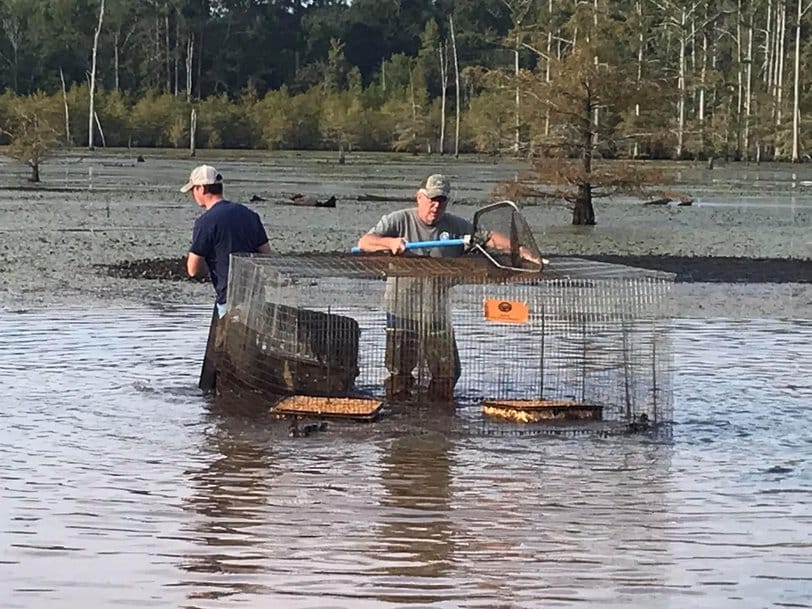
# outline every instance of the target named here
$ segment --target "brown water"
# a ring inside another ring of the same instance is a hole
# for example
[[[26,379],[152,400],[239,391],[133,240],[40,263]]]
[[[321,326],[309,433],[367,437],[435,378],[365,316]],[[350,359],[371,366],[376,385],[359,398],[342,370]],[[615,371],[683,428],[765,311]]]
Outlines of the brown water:
[[[4,386],[0,448],[0,601],[3,608],[74,607],[614,607],[812,607],[812,471],[808,462],[812,448],[812,322],[792,320],[676,320],[674,324],[676,422],[672,439],[531,436],[456,422],[477,416],[471,411],[360,425],[336,425],[307,437],[289,437],[286,424],[264,416],[227,414],[207,403],[195,388],[210,308],[199,307],[0,312],[0,382]]]

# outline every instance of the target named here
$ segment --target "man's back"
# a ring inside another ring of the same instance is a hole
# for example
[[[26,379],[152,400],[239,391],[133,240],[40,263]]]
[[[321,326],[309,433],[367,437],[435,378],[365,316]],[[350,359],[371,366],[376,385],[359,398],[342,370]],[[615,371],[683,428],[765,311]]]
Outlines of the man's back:
[[[222,199],[211,207],[195,221],[192,243],[189,251],[205,258],[217,295],[217,302],[222,303],[226,300],[229,259],[231,253],[249,253],[256,252],[260,246],[269,241],[258,214],[243,205]]]

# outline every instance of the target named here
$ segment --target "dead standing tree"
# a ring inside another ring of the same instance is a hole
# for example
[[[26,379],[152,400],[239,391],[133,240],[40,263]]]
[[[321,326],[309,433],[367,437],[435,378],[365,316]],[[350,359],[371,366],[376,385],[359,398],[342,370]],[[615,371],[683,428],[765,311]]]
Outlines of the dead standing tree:
[[[88,140],[88,150],[94,150],[94,120],[98,122],[94,107],[95,101],[96,74],[99,39],[103,23],[105,0],[101,0],[99,11],[98,24],[94,34],[91,64],[91,70],[89,76],[89,117]]]
[[[596,168],[595,161],[614,149],[618,139],[613,129],[614,121],[595,122],[594,117],[598,108],[605,117],[617,116],[635,103],[633,81],[620,68],[594,60],[598,56],[595,47],[582,43],[561,60],[553,60],[553,75],[548,81],[545,75],[525,72],[523,76],[528,97],[527,109],[533,128],[534,149],[541,151],[541,158],[534,161],[535,173],[528,183],[508,183],[498,186],[500,194],[517,198],[528,197],[563,198],[572,205],[572,225],[595,225],[594,199],[621,193],[644,195],[647,187],[666,182],[661,173],[642,164],[606,164]],[[543,125],[548,115],[552,124],[548,134],[538,127]],[[542,189],[532,184],[552,186]]]

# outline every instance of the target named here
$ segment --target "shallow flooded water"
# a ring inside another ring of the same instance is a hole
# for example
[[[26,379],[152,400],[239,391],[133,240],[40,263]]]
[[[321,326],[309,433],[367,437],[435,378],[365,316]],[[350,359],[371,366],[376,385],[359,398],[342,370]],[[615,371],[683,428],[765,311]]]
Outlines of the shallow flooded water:
[[[812,448],[812,322],[780,319],[745,320],[695,319],[674,321],[674,430],[669,442],[640,436],[567,438],[459,430],[454,413],[423,413],[410,424],[335,424],[308,437],[289,437],[286,424],[261,415],[226,414],[202,399],[195,386],[210,312],[207,306],[0,313],[0,381],[4,388],[0,445],[0,593],[3,608],[86,607],[537,607],[541,606],[662,607],[812,607],[812,471],[808,462]]]

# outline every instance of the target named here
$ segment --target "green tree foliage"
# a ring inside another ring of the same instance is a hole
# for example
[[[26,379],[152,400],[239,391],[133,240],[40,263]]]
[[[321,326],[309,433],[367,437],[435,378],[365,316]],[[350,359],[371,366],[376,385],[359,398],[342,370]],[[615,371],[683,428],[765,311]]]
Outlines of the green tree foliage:
[[[290,123],[289,140],[290,147],[294,149],[319,149],[322,143],[321,115],[322,103],[325,96],[320,87],[316,87],[296,95],[291,99],[292,119]]]
[[[501,154],[509,149],[513,135],[514,124],[513,103],[513,92],[505,88],[484,91],[472,99],[470,106],[464,117],[466,131],[475,149],[491,155]]]
[[[231,101],[224,93],[204,100],[198,105],[198,128],[201,145],[216,148],[252,148],[258,140],[257,133],[250,119],[252,99],[250,95],[244,99],[242,104]],[[243,111],[247,105],[248,112]]]
[[[279,149],[288,146],[292,139],[292,124],[295,119],[292,100],[286,88],[275,91],[271,91],[253,105],[250,117],[254,125],[258,127],[259,142],[262,147],[270,149]]]
[[[6,152],[8,156],[30,167],[31,171],[30,182],[40,182],[40,166],[61,144],[62,133],[59,127],[60,112],[53,99],[39,91],[27,97],[11,100],[10,112],[7,117],[8,127],[3,130],[11,140]]]
[[[323,86],[326,92],[333,93],[346,89],[348,86],[348,75],[351,67],[344,56],[344,43],[337,39],[331,39],[330,48],[328,52],[327,60],[324,65],[324,71],[322,81]]]
[[[419,84],[417,77],[419,69],[413,68],[410,75],[410,82],[405,92],[401,95],[391,97],[382,107],[381,112],[387,116],[392,124],[393,132],[392,149],[398,151],[406,151],[416,153],[420,151],[432,153],[439,120],[439,112],[436,112],[429,98],[427,90]]]
[[[339,159],[343,162],[345,150],[353,145],[357,140],[362,128],[361,124],[364,116],[363,109],[357,97],[350,92],[346,92],[339,94],[334,94],[327,97],[323,100],[321,127],[324,139],[339,151]]]
[[[364,119],[351,137],[353,148],[434,151],[439,138],[438,97],[442,95],[439,48],[450,36],[450,16],[453,20],[461,87],[457,92],[452,60],[446,90],[446,115],[450,120],[458,109],[464,117],[464,146],[479,152],[534,154],[548,146],[538,135],[562,134],[564,116],[540,102],[546,94],[537,83],[570,82],[562,68],[584,44],[594,48],[599,64],[623,67],[629,103],[597,105],[599,155],[642,158],[726,156],[735,159],[786,159],[798,134],[802,145],[812,140],[812,123],[806,119],[812,109],[812,11],[804,11],[797,31],[794,1],[672,0],[353,0],[108,0],[99,46],[97,75],[98,115],[107,145],[183,146],[188,142],[190,103],[200,110],[199,145],[206,146],[319,148],[338,146],[335,126],[348,93]],[[38,91],[58,97],[65,77],[73,141],[87,141],[87,77],[99,0],[0,0],[0,88],[22,96]],[[795,133],[794,64],[799,59],[798,111],[801,132]]]
[[[181,110],[182,102],[170,94],[159,94],[153,91],[148,93],[133,105],[131,115],[131,144],[137,146],[153,146],[168,147],[173,145],[170,135],[170,129],[176,118],[180,118],[186,113]]]
[[[96,91],[96,102],[97,112],[107,146],[118,147],[129,145],[132,128],[130,109],[130,101],[127,94],[119,89],[110,91]]]

